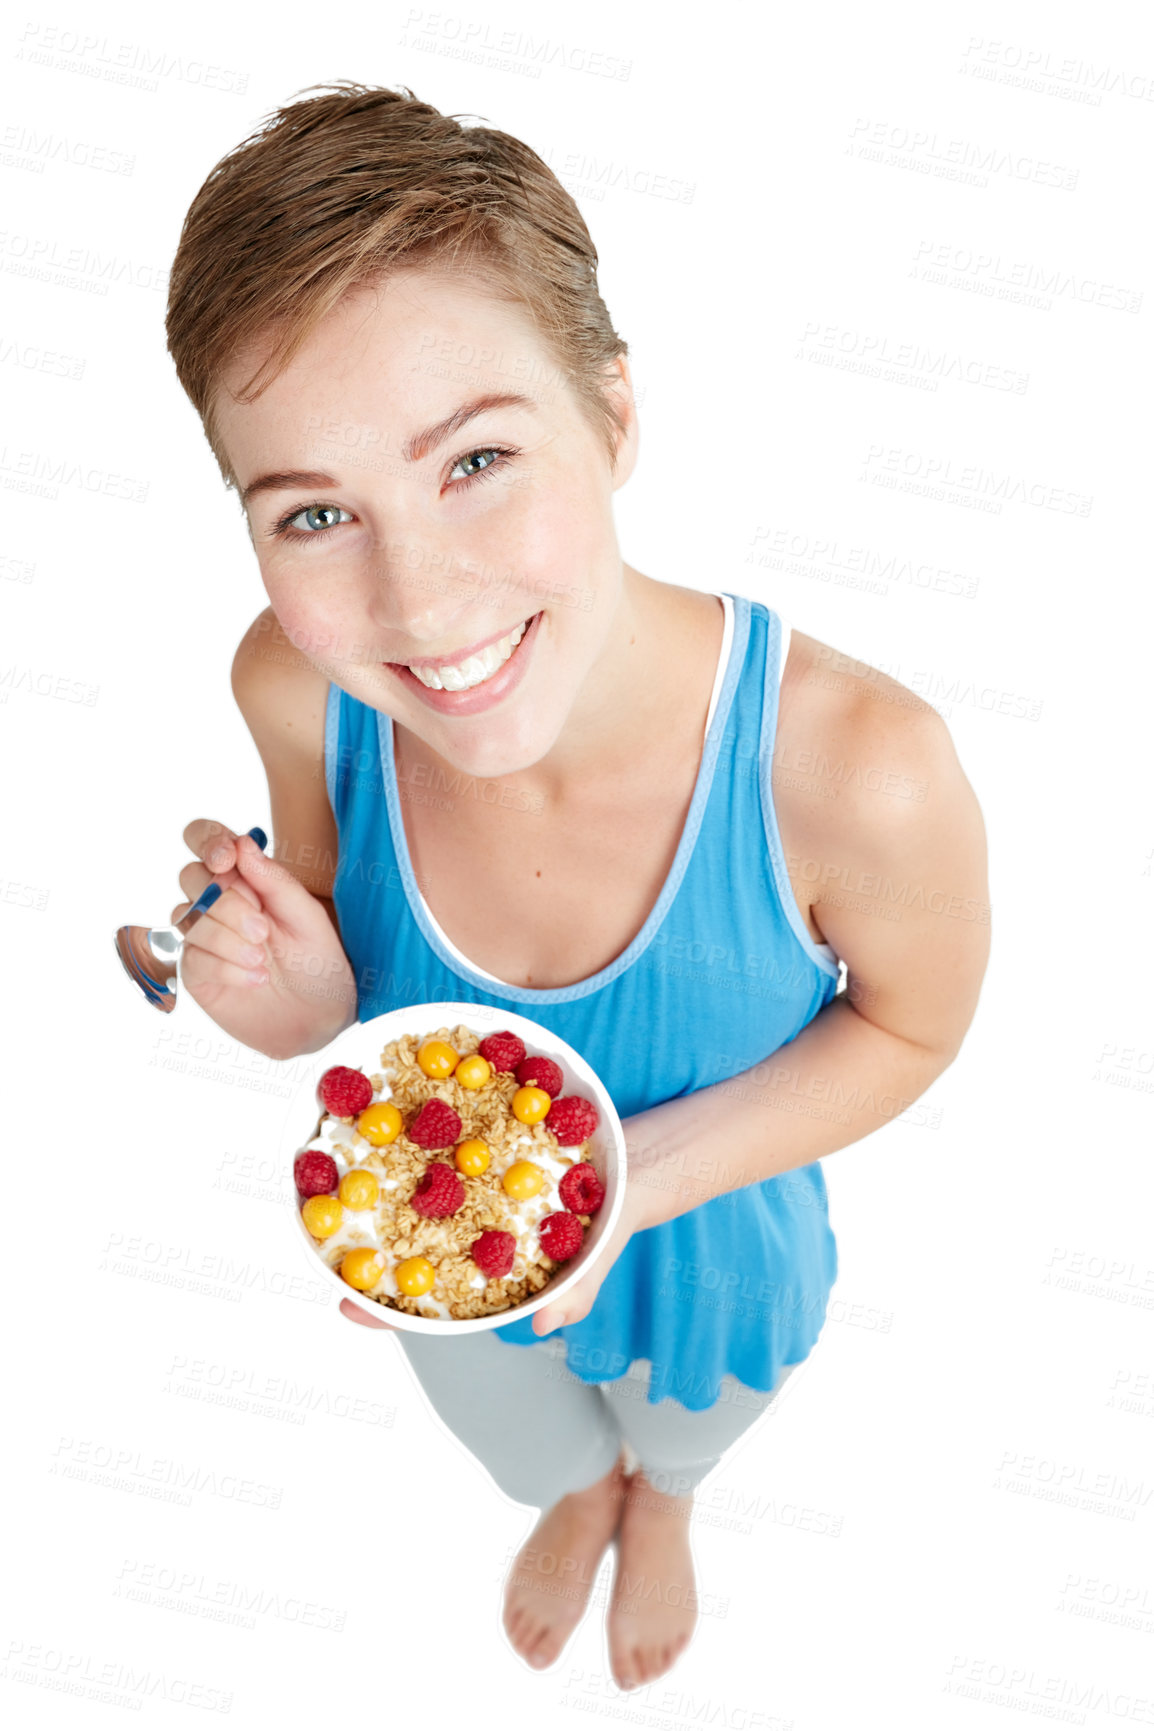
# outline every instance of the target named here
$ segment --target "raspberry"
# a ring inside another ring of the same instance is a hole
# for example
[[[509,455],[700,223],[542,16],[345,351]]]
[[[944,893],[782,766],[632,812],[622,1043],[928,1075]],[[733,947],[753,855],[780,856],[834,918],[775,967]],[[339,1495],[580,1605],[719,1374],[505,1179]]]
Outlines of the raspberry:
[[[456,1172],[445,1163],[433,1161],[427,1166],[410,1200],[410,1206],[420,1215],[426,1218],[441,1218],[454,1214],[460,1207],[465,1197],[465,1186]]]
[[[542,1251],[551,1259],[558,1262],[570,1259],[581,1249],[584,1236],[584,1229],[574,1213],[562,1212],[546,1216],[538,1225],[538,1234]]]
[[[294,1162],[294,1176],[298,1192],[303,1196],[310,1197],[335,1192],[338,1182],[338,1171],[335,1160],[330,1155],[319,1150],[306,1150],[297,1156]]]
[[[542,1088],[552,1098],[560,1094],[564,1084],[561,1070],[555,1062],[544,1057],[528,1057],[518,1064],[515,1077],[522,1086],[532,1085]]]
[[[523,1041],[511,1031],[505,1030],[486,1037],[479,1045],[480,1054],[492,1065],[494,1071],[513,1072],[526,1057],[526,1049]]]
[[[580,1144],[593,1133],[599,1123],[599,1114],[594,1104],[586,1098],[574,1095],[554,1100],[544,1121],[562,1146]]]
[[[559,1182],[559,1195],[565,1209],[577,1215],[594,1215],[603,1203],[605,1195],[604,1187],[594,1167],[589,1162],[582,1162],[570,1167]]]
[[[334,1066],[325,1072],[321,1078],[318,1091],[321,1101],[328,1112],[337,1117],[356,1116],[372,1102],[373,1090],[370,1081],[361,1071],[343,1066]]]
[[[486,1230],[471,1245],[471,1254],[478,1268],[490,1279],[500,1278],[508,1274],[512,1269],[516,1247],[516,1236],[511,1232],[492,1230]]]
[[[447,1102],[435,1096],[426,1100],[407,1130],[409,1140],[426,1149],[439,1149],[447,1147],[456,1142],[460,1135],[462,1123],[458,1114]]]

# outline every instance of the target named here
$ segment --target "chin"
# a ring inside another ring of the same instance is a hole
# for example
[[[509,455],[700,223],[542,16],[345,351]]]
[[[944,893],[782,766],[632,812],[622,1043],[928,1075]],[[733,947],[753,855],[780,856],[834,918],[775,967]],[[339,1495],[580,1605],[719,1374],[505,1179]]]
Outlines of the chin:
[[[444,741],[429,739],[429,743],[461,772],[483,779],[506,780],[540,761],[553,746],[560,734],[565,714],[557,715],[554,726],[543,720],[539,713],[518,721],[511,720],[504,726],[491,716],[478,716],[475,736],[467,738],[459,731],[450,731]],[[514,797],[510,799],[510,810],[526,809],[525,802]]]

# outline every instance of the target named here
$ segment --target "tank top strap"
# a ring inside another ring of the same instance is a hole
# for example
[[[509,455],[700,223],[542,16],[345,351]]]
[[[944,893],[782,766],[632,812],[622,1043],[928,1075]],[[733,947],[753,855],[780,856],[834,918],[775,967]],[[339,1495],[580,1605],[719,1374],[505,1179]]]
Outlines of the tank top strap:
[[[777,682],[780,689],[788,656],[792,628],[790,622],[775,608],[780,628],[780,650],[779,663],[777,671]]]
[[[380,754],[378,713],[330,682],[327,693],[325,712],[325,781],[330,803],[339,831],[358,818],[369,800],[384,800],[384,782]]]
[[[727,671],[732,649],[734,630],[734,604],[732,596],[725,592],[715,592],[722,602],[724,615],[723,636],[705,726],[705,735],[708,735]]]

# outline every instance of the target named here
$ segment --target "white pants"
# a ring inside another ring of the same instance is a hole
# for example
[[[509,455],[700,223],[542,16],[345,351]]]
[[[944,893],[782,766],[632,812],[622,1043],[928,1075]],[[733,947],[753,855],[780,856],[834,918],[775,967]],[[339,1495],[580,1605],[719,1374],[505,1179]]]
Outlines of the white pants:
[[[435,1412],[511,1499],[543,1509],[570,1492],[589,1487],[608,1473],[624,1446],[627,1472],[639,1465],[655,1488],[671,1496],[687,1494],[717,1464],[723,1454],[764,1412],[797,1365],[785,1366],[772,1391],[751,1390],[728,1374],[722,1379],[720,1397],[714,1405],[695,1413],[669,1395],[652,1404],[647,1398],[650,1362],[635,1359],[625,1374],[612,1381],[587,1384],[566,1368],[564,1340],[547,1338],[529,1347],[505,1342],[486,1331],[448,1337],[399,1332],[394,1335]]]

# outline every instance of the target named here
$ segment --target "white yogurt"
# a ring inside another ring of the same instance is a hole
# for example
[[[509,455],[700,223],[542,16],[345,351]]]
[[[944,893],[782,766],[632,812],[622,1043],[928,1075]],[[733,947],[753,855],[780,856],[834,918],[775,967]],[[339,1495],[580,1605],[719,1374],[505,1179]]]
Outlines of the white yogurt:
[[[499,1177],[517,1160],[528,1159],[545,1173],[547,1181],[538,1194],[520,1203],[510,1227],[516,1237],[516,1260],[533,1266],[541,1249],[537,1228],[544,1216],[564,1210],[558,1186],[569,1166],[525,1131],[515,1136],[490,1170]],[[317,1249],[330,1266],[337,1267],[346,1249],[370,1245],[381,1252],[386,1265],[381,1278],[367,1295],[400,1298],[394,1270],[401,1259],[382,1238],[382,1226],[376,1208],[352,1210],[345,1206],[341,1227],[330,1238],[317,1242]],[[361,1166],[371,1167],[370,1155],[386,1156],[387,1146],[379,1148],[358,1133],[354,1124],[326,1113],[305,1149],[326,1153],[334,1159],[340,1179],[350,1169]],[[428,1293],[414,1299],[421,1314],[450,1320],[449,1304]],[[383,1190],[397,1190],[399,1180],[374,1173]],[[583,1159],[585,1145],[565,1149],[573,1164]],[[373,1103],[391,1097],[391,1089],[387,1081],[380,1090],[374,1090]],[[469,1284],[478,1291],[487,1285],[486,1278],[480,1269]],[[500,1284],[525,1278],[512,1271],[498,1280]],[[446,1160],[450,1150],[433,1150],[429,1158]]]

